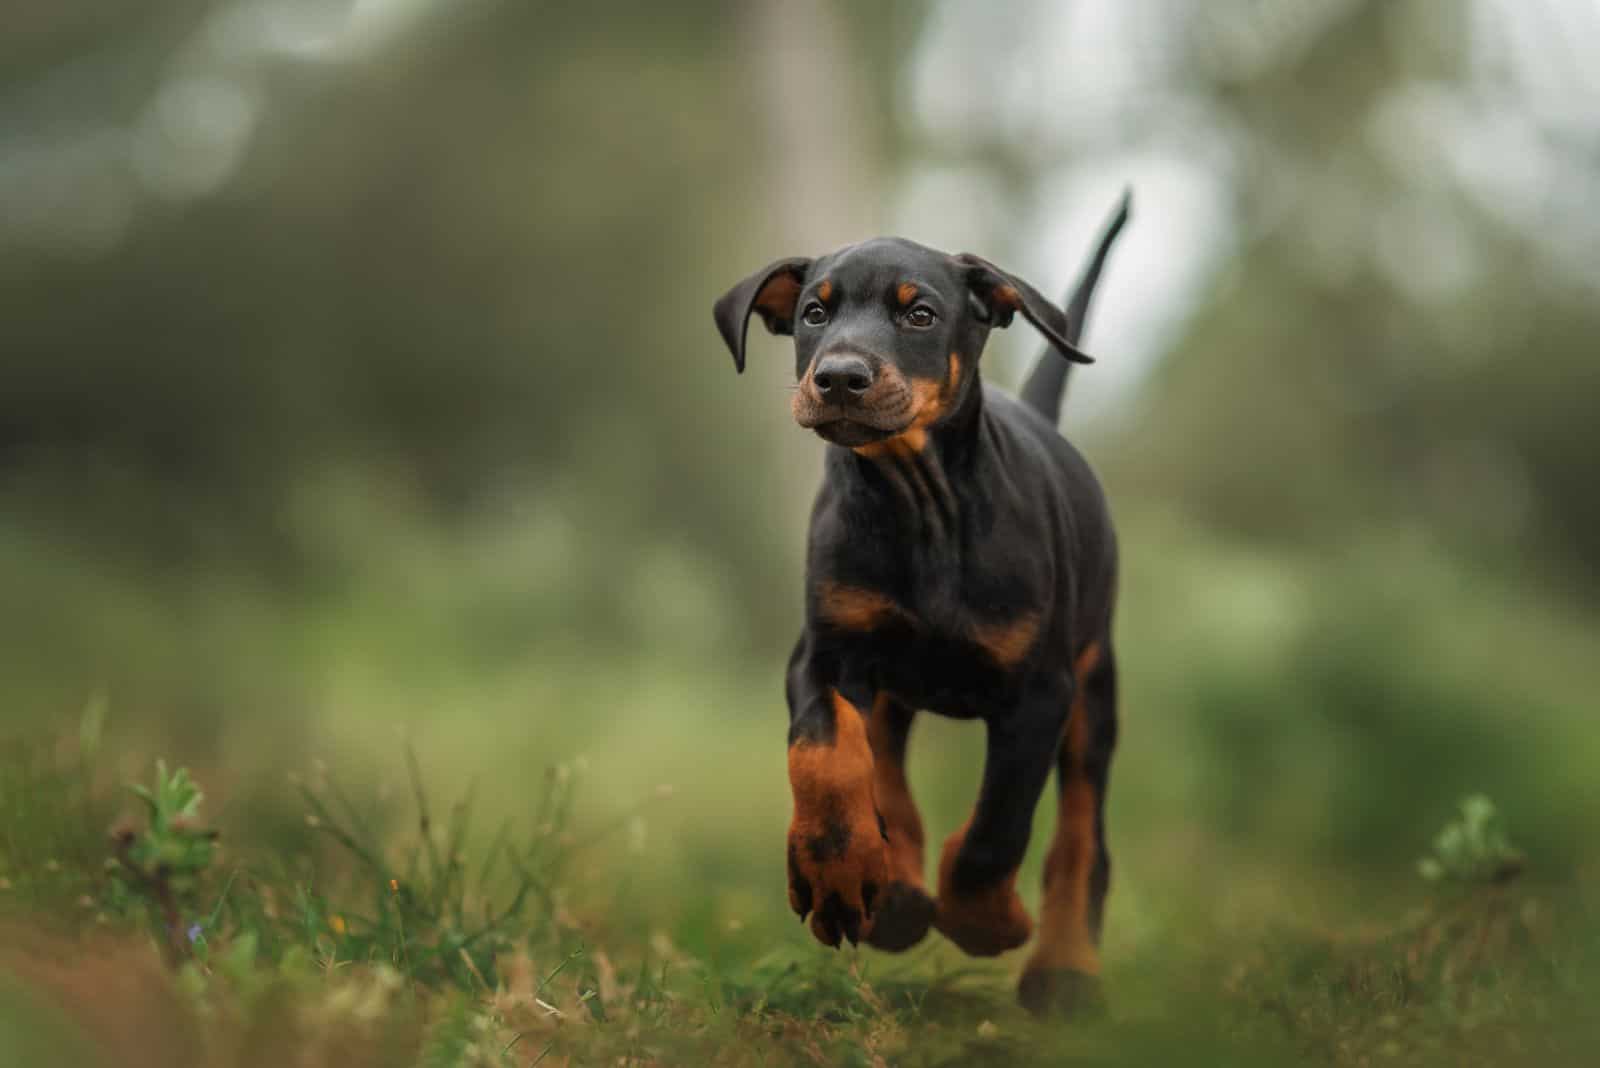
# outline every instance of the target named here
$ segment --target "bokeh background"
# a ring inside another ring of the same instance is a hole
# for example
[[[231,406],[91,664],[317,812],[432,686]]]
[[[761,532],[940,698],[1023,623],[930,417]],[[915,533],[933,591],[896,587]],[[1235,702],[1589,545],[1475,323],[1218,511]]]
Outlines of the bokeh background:
[[[594,912],[626,894],[625,923],[702,946],[783,917],[784,661],[799,624],[803,530],[823,446],[787,417],[788,349],[762,334],[738,378],[710,323],[711,300],[755,265],[885,232],[987,256],[1060,293],[1123,187],[1134,189],[1134,219],[1105,276],[1063,425],[1103,474],[1124,541],[1124,734],[1110,801],[1117,870],[1106,949],[1114,970],[1247,921],[1354,914],[1416,882],[1412,862],[1466,792],[1494,797],[1539,880],[1599,886],[1600,458],[1600,13],[1584,0],[1083,2],[557,4],[478,0],[57,0],[9,7],[0,41],[0,722],[9,734],[73,724],[87,701],[106,701],[109,738],[138,778],[155,754],[194,769],[226,834],[299,825],[287,773],[325,764],[363,792],[394,789],[407,738],[446,789],[477,780],[483,806],[516,815],[542,768],[562,762],[585,776],[585,811],[634,815],[588,890]],[[962,818],[975,789],[974,726],[923,722],[913,743],[913,776],[935,840]],[[991,381],[1016,383],[1038,346],[1022,328],[995,335],[983,367]]]

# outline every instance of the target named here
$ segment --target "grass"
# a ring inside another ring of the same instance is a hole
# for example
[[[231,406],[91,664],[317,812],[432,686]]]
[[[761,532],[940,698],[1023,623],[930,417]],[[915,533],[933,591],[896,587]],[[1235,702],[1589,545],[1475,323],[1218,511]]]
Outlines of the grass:
[[[565,635],[550,573],[526,576],[525,546],[509,532],[435,551],[424,537],[362,543],[372,572],[310,602],[284,602],[232,575],[209,573],[151,595],[138,582],[91,570],[48,545],[0,555],[0,585],[23,591],[29,614],[11,613],[0,749],[0,1064],[422,1065],[1151,1064],[1590,1064],[1600,1043],[1591,1006],[1600,972],[1600,852],[1594,844],[1600,741],[1586,712],[1600,684],[1589,615],[1461,569],[1404,532],[1296,555],[1212,540],[1172,515],[1122,516],[1128,560],[1120,626],[1125,718],[1109,807],[1115,867],[1105,949],[1108,1015],[1041,1024],[1013,1004],[1016,959],[974,963],[934,938],[903,957],[817,947],[786,907],[781,853],[786,814],[778,649],[728,658],[728,633],[638,614],[648,639],[610,650]],[[910,772],[933,842],[963,819],[976,789],[975,727],[930,719],[917,723]],[[1505,825],[1471,824],[1457,805],[1479,791],[1495,799]],[[1036,907],[1040,849],[1037,841],[1018,885]],[[168,799],[159,822],[126,783]],[[173,782],[179,766],[207,796],[198,804]],[[1418,874],[1430,849],[1445,878]]]
[[[106,837],[121,801],[101,775],[94,728],[63,745],[12,744],[0,775],[5,878],[0,991],[0,1060],[40,1064],[792,1064],[1309,1063],[1588,1064],[1600,1041],[1585,995],[1600,960],[1599,927],[1574,890],[1479,880],[1434,887],[1417,878],[1381,893],[1359,917],[1337,910],[1229,913],[1215,894],[1272,894],[1305,905],[1312,887],[1217,856],[1228,878],[1191,880],[1191,897],[1146,917],[1136,946],[1113,937],[1107,981],[1115,1001],[1109,1017],[1063,1023],[1033,1021],[1010,1002],[1010,962],[968,962],[935,943],[900,958],[816,948],[776,909],[746,923],[697,919],[688,893],[677,932],[653,930],[625,887],[593,893],[581,857],[626,851],[631,819],[585,819],[582,775],[563,763],[538,774],[529,818],[476,827],[473,792],[446,806],[431,795],[420,759],[402,747],[405,789],[382,799],[357,796],[326,769],[311,770],[278,800],[302,806],[300,828],[270,843],[229,835],[201,858],[183,850],[213,837],[180,774],[161,770],[146,795],[174,795],[178,826],[156,807]],[[128,851],[170,858],[129,879]]]

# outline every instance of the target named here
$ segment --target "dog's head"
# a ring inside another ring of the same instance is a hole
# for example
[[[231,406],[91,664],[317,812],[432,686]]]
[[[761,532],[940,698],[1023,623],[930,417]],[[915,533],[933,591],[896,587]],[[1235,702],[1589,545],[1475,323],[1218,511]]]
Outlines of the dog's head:
[[[899,238],[878,238],[817,259],[783,258],[740,282],[715,303],[715,320],[740,372],[744,369],[747,322],[751,312],[758,312],[770,333],[795,337],[797,389],[792,406],[796,422],[835,444],[857,447],[921,431],[960,406],[975,377],[977,363],[990,328],[1008,326],[1018,311],[1065,357],[1078,362],[1093,362],[1067,340],[1068,322],[1063,312],[1026,282],[973,255],[947,255]]]

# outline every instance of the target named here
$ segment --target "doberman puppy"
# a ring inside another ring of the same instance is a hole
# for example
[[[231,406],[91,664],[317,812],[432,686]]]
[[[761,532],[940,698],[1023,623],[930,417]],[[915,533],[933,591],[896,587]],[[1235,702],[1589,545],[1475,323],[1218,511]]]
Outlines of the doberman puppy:
[[[1040,938],[1020,981],[1019,998],[1036,1012],[1097,997],[1098,939],[1110,868],[1102,817],[1116,731],[1116,665],[1110,635],[1116,584],[1116,545],[1102,490],[1087,463],[1056,428],[1068,362],[1093,362],[1076,348],[1096,280],[1129,210],[1125,195],[1064,314],[1029,284],[974,255],[948,255],[896,237],[871,240],[822,257],[781,259],[737,284],[714,305],[717,326],[742,373],[748,317],[756,311],[771,333],[795,337],[794,419],[830,443],[809,532],[804,628],[787,668],[788,765],[795,807],[786,849],[790,904],[820,941],[836,947],[842,938],[896,952],[913,946],[934,926],[969,955],[988,956],[1023,945],[1034,926],[1015,888],[1036,805],[1052,766],[1059,775],[1059,822],[1046,860]],[[935,898],[924,883],[924,830],[904,771],[908,736],[916,710],[985,722],[987,738],[981,793],[968,820],[943,843]],[[1008,326],[1019,311],[1049,342],[1018,400],[982,385],[978,365],[990,329]]]

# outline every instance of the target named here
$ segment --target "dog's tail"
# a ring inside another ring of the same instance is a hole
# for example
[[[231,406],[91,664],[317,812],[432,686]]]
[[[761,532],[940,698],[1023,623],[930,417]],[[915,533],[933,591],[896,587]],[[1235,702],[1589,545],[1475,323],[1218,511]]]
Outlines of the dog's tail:
[[[1071,295],[1066,309],[1068,324],[1065,338],[1076,346],[1082,334],[1092,296],[1110,249],[1131,214],[1131,189],[1123,194],[1115,213],[1107,226],[1096,251]],[[1059,421],[1061,404],[1071,363],[1046,346],[1021,390],[1021,399],[1053,424]]]

